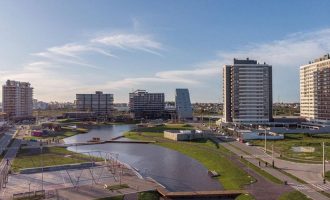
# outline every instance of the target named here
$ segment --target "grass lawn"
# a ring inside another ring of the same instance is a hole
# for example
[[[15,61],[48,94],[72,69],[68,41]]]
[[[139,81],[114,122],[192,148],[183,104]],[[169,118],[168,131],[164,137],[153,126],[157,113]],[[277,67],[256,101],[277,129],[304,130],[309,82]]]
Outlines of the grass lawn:
[[[279,184],[283,184],[283,182],[277,178],[273,176],[267,172],[251,163],[245,159],[241,159],[242,162],[246,165],[251,168],[256,172],[260,174],[262,176],[275,183]]]
[[[159,200],[160,196],[158,193],[159,192],[154,191],[150,191],[148,192],[142,192],[138,194],[138,200]]]
[[[40,150],[39,148],[31,149],[20,149],[17,155],[12,164],[12,170],[16,172],[17,172],[21,169],[26,168],[31,168],[44,166],[48,166],[68,164],[88,162],[92,161],[91,160],[87,155],[80,154],[69,151],[62,147],[45,147],[43,148],[43,152],[44,153],[40,154]],[[101,160],[96,158],[95,158],[97,161]]]
[[[267,141],[267,148],[270,152],[272,144],[274,145],[274,151],[281,154],[283,159],[290,160],[298,162],[315,163],[321,163],[322,159],[322,142],[325,142],[325,146],[330,145],[330,134],[321,134],[317,135],[309,136],[305,134],[286,134],[284,140],[274,141]],[[298,146],[309,147],[314,147],[316,151],[312,152],[295,152],[290,148],[295,147],[300,147]],[[252,144],[260,146],[264,146],[264,140],[257,140],[255,141],[251,141]],[[326,160],[330,159],[330,146],[325,148]]]
[[[164,130],[190,130],[194,129],[194,127],[188,124],[165,124],[167,125],[163,125],[152,127],[138,128],[132,131],[139,132],[144,132],[159,133],[163,133]]]
[[[118,195],[120,196],[107,197],[96,199],[99,200],[123,200],[124,198],[124,196],[122,195]]]
[[[114,190],[118,190],[128,188],[130,187],[126,184],[119,184],[117,185],[111,185],[106,188],[107,189],[113,191]]]
[[[329,181],[330,181],[330,171],[326,171],[325,176],[326,180]]]
[[[298,191],[292,191],[294,192],[290,192],[282,194],[279,198],[279,200],[310,200],[310,198],[309,198],[305,195],[302,193]]]
[[[255,200],[255,199],[252,195],[248,194],[243,194],[239,195],[236,199],[235,197],[235,200]]]
[[[78,134],[82,134],[80,132],[68,131],[60,131],[50,135],[38,137],[36,136],[28,136],[24,137],[25,140],[36,139],[34,140],[49,139],[64,139],[64,138],[73,136]]]
[[[155,144],[178,151],[182,153],[195,159],[204,165],[208,170],[214,170],[221,175],[217,178],[222,185],[223,185],[224,189],[242,189],[244,185],[250,184],[250,183],[255,181],[253,177],[250,176],[224,156],[224,154],[228,154],[228,150],[223,147],[216,145],[210,140],[200,140],[197,142],[176,142],[169,140],[163,138],[163,132],[150,132],[156,129],[152,128],[148,129],[143,127],[144,133],[140,128],[139,132],[129,132],[125,134],[125,137],[132,139],[143,140],[152,140],[157,141]],[[156,127],[158,131],[159,130],[167,130],[169,127]],[[175,127],[170,127],[180,129],[180,125],[175,125]],[[191,128],[190,126],[185,128]]]

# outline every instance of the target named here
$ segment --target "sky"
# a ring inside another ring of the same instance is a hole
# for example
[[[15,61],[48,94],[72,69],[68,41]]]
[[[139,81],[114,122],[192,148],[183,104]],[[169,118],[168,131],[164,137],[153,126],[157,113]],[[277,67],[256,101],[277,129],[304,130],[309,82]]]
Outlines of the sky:
[[[44,101],[73,102],[77,93],[93,93],[97,91],[114,94],[115,102],[128,102],[128,92],[138,89],[145,89],[150,92],[165,92],[167,101],[174,101],[175,88],[189,88],[192,102],[222,102],[222,65],[232,64],[234,58],[244,59],[248,57],[257,60],[261,63],[265,62],[273,66],[273,102],[299,102],[299,66],[330,52],[330,34],[329,13],[330,1],[280,0],[281,1],[239,0],[226,1],[222,0],[166,0],[138,0],[100,0],[96,1],[78,0],[28,0],[24,1],[14,0],[0,0],[0,81],[3,85],[6,80],[29,81],[34,88],[34,98]]]

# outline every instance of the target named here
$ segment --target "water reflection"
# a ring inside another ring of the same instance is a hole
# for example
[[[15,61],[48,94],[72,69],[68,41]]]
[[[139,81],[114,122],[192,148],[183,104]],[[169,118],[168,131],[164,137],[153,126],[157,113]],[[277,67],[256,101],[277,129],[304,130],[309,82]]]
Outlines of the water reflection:
[[[69,147],[69,150],[78,152],[97,151],[105,151],[119,154],[119,160],[124,162],[139,170],[140,174],[146,177],[147,176],[151,177],[166,187],[169,191],[180,191],[203,190],[214,190],[223,188],[218,182],[207,175],[207,169],[197,161],[176,151],[150,144],[130,144],[108,143],[109,144],[87,145],[85,146]],[[110,137],[121,135],[120,130],[123,132],[129,130],[127,125],[123,125],[122,127],[118,126],[105,128],[105,127],[92,130],[87,138],[85,135],[78,135],[83,137],[74,136],[66,140],[69,142],[80,142],[88,140],[92,137],[100,137],[101,139],[109,139],[109,135]]]

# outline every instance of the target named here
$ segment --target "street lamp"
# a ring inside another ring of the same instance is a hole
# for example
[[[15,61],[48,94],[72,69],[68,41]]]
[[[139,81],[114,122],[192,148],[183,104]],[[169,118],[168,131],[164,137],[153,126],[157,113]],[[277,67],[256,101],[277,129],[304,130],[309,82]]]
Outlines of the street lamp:
[[[265,143],[264,148],[266,155],[267,153],[267,136],[266,127],[265,129],[265,133],[264,131],[265,139]]]
[[[322,166],[323,170],[323,174],[322,172],[323,178],[323,183],[325,184],[326,183],[325,176],[325,142],[322,142],[323,156],[323,161],[322,159],[323,163],[323,168]]]

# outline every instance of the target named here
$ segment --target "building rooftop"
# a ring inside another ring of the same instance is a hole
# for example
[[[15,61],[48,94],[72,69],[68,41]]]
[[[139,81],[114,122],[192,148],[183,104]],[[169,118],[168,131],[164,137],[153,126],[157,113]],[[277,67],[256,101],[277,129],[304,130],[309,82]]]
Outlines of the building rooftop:
[[[310,64],[322,61],[327,60],[329,60],[330,58],[330,54],[327,54],[323,55],[323,56],[313,60],[314,61],[310,61],[309,64]]]

